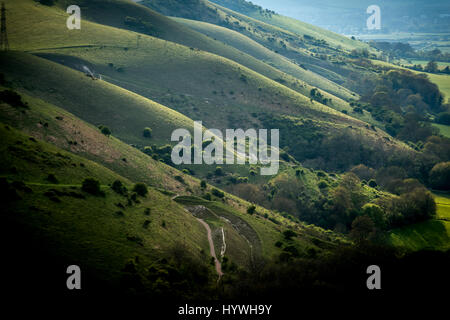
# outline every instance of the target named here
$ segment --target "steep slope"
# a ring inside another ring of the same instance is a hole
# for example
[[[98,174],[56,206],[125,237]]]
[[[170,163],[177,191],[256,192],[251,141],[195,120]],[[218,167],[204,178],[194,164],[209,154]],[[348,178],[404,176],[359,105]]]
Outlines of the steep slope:
[[[327,90],[323,92],[324,97],[333,101],[327,105],[339,111],[344,110],[351,114],[353,110],[347,102],[328,93],[329,92],[335,92],[338,94],[337,88],[331,88],[328,86],[324,86],[324,80],[329,81],[324,78],[308,70],[303,69],[302,67],[281,55],[270,50],[246,36],[230,29],[204,22],[180,18],[173,18],[178,22],[221,42],[225,43],[242,51],[261,61],[262,61],[298,79],[303,79],[307,84],[298,90],[294,87],[293,89],[301,93],[306,96],[310,96],[311,90],[315,87]],[[352,113],[354,117],[372,124],[379,125],[366,111],[363,115]],[[289,84],[286,85],[292,88]],[[284,80],[282,83],[286,84]],[[355,98],[358,96],[352,96]]]
[[[99,272],[104,271],[96,263],[95,258],[83,248],[84,241],[100,246],[91,249],[100,252],[106,250],[108,258],[103,264],[115,266],[104,277],[116,277],[120,270],[117,265],[144,253],[139,250],[128,249],[125,259],[121,251],[113,253],[110,249],[101,247],[105,241],[116,237],[133,246],[151,248],[140,264],[148,265],[157,258],[168,256],[181,243],[189,248],[186,254],[205,262],[209,259],[198,251],[204,251],[206,240],[203,230],[190,214],[174,204],[174,192],[185,195],[193,193],[199,195],[211,189],[200,188],[198,181],[174,169],[158,163],[149,157],[111,137],[104,137],[94,128],[66,111],[39,100],[23,95],[23,101],[28,107],[20,108],[0,103],[1,122],[9,124],[1,126],[3,168],[0,176],[10,181],[19,181],[25,184],[10,184],[18,190],[22,201],[8,208],[8,212],[14,213],[11,223],[25,224],[32,234],[37,234],[46,226],[46,241],[56,241],[55,249],[58,256],[77,259]],[[228,220],[206,219],[214,231],[224,228],[226,236],[226,257],[241,268],[248,268],[251,259],[275,257],[281,251],[273,245],[285,227],[297,229],[300,237],[294,241],[299,250],[306,250],[309,246],[321,250],[320,242],[312,243],[312,234],[326,241],[339,241],[336,237],[285,219],[277,214],[258,207],[258,214],[252,216],[244,213],[249,204],[229,194],[219,203],[194,197],[185,197],[185,205],[205,205],[217,215]],[[134,198],[131,194],[121,195],[109,190],[113,180],[121,180],[130,190],[133,182],[144,181],[160,189],[150,188],[149,196]],[[81,183],[86,177],[93,177],[101,182],[105,196],[93,196],[79,191]],[[58,230],[65,231],[66,225],[72,225],[71,231],[56,240]],[[128,158],[124,165],[116,156],[122,157],[124,150]],[[221,241],[215,231],[214,236],[220,253]],[[64,214],[54,221],[53,209]],[[104,240],[105,233],[91,229],[104,228],[110,232]],[[44,139],[71,152],[66,151],[39,140]],[[9,126],[20,128],[34,137],[21,133]],[[173,183],[177,175],[183,178],[182,183]],[[27,215],[31,210],[40,214],[32,218]],[[124,175],[119,175],[97,163],[100,163]],[[40,221],[41,214],[51,216],[44,221]],[[82,217],[73,215],[78,210],[82,210]],[[93,236],[77,236],[78,233],[87,233]],[[128,222],[119,230],[115,230],[122,225],[124,220]],[[198,224],[192,229],[191,223]],[[69,197],[75,200],[66,202]],[[16,220],[19,213],[21,221]],[[98,164],[86,159],[91,158]],[[81,242],[72,242],[76,238]],[[253,248],[249,247],[248,238]]]
[[[308,35],[315,38],[324,40],[331,44],[335,47],[340,46],[347,50],[360,49],[365,48],[369,50],[369,46],[367,44],[357,41],[351,39],[341,35],[319,27],[288,17],[272,12],[267,11],[244,0],[212,0],[210,1],[227,8],[246,15],[250,17],[292,32],[299,35]]]
[[[278,53],[327,79],[347,88],[357,88],[356,82],[357,74],[361,75],[361,71],[347,65],[341,58],[349,54],[349,49],[342,47],[345,37],[332,34],[342,40],[341,44],[330,43],[321,36],[321,32],[315,33],[316,37],[307,33],[296,33],[264,22],[204,0],[196,0],[188,3],[176,0],[171,2],[156,0],[146,0],[141,3],[157,11],[169,16],[173,16],[212,23],[238,32],[250,38],[276,53]],[[367,45],[361,43],[362,48],[357,50],[368,49]],[[342,95],[334,93],[340,97],[349,98]],[[346,38],[346,41],[357,42]],[[273,15],[270,12],[264,14]]]
[[[65,270],[70,263],[80,265],[85,272],[87,286],[84,290],[107,290],[111,286],[117,288],[122,283],[124,291],[134,287],[133,283],[122,282],[127,276],[125,268],[130,261],[136,261],[139,265],[148,266],[163,257],[170,257],[169,252],[182,241],[173,235],[184,233],[184,249],[187,255],[206,268],[207,259],[199,252],[208,248],[202,227],[195,219],[167,196],[153,189],[146,196],[127,203],[127,196],[120,195],[111,190],[109,186],[116,179],[122,181],[128,188],[132,187],[131,182],[98,164],[43,142],[31,138],[8,126],[0,124],[0,134],[2,141],[0,157],[2,162],[1,183],[2,193],[8,195],[8,199],[2,202],[2,223],[7,227],[2,234],[2,240],[16,239],[13,247],[5,249],[2,254],[10,262],[1,269],[15,275],[26,266],[25,260],[35,257],[40,259],[39,270],[44,270],[40,277],[29,279],[31,285],[56,277],[47,275],[56,269]],[[100,181],[104,196],[96,196],[81,190],[81,182],[87,177],[92,177]],[[50,281],[45,283],[49,291],[60,292],[61,283]],[[22,280],[15,278],[15,287],[6,287],[21,290]],[[54,180],[48,181],[48,174],[53,174]],[[28,294],[38,288],[32,285]],[[150,208],[148,216],[146,208]]]
[[[350,126],[367,138],[377,140],[388,148],[399,146],[384,139],[384,133],[370,129],[368,125],[333,110],[309,99],[234,62],[211,54],[148,36],[142,35],[138,47],[130,47],[129,42],[136,34],[127,31],[91,23],[85,21],[81,32],[76,31],[71,38],[63,27],[60,33],[54,24],[62,22],[54,7],[42,12],[56,31],[43,32],[33,35],[46,44],[41,47],[62,47],[58,49],[38,50],[40,54],[80,70],[87,65],[97,73],[101,73],[104,79],[157,101],[194,119],[202,119],[205,126],[222,129],[232,127],[247,128],[251,127],[280,128],[285,137],[293,134],[304,137],[300,144],[289,139],[282,139],[282,147],[291,147],[299,161],[305,159],[305,148],[309,149],[307,157],[316,157],[318,152],[311,144],[320,145],[322,139],[332,135],[337,131],[347,132],[346,128]],[[57,84],[66,82],[50,71],[55,65],[35,62],[30,66],[34,71],[25,71],[24,67],[27,63],[23,61],[14,66],[7,62],[1,67],[13,77],[20,78],[21,85],[27,88],[37,87],[40,97],[48,96],[51,103],[62,106],[81,118],[97,125],[109,125],[123,141],[144,146],[147,142],[142,136],[143,127],[155,125],[155,141],[160,143],[167,142],[174,127],[189,127],[188,118],[180,119],[179,125],[169,124],[173,119],[158,120],[166,115],[163,107],[156,117],[152,115],[147,119],[138,113],[141,107],[125,111],[123,106],[128,104],[129,93],[122,95],[115,89],[109,97],[98,91],[102,99],[98,99],[96,89],[109,85],[101,81],[93,81],[83,76],[67,69],[63,72],[71,75],[71,84],[64,87],[64,92],[70,93],[70,98],[65,100],[61,95],[46,92],[49,87],[59,90]],[[112,118],[106,113],[96,113],[102,103],[113,109],[113,114],[123,114]],[[301,126],[295,125],[295,132],[283,132],[285,128],[309,119],[314,120]],[[29,37],[27,42],[16,43],[20,47],[29,42],[31,49],[37,44]],[[268,121],[274,113],[278,117],[275,123]],[[317,142],[310,141],[312,135],[318,138]],[[20,0],[24,11],[30,10]],[[73,103],[83,102],[82,109]],[[42,78],[36,83],[35,74]],[[128,121],[135,116],[136,122]],[[238,110],[239,117],[233,116]]]
[[[187,46],[196,48],[228,58],[245,66],[272,79],[282,79],[286,77],[282,72],[286,72],[297,79],[305,82],[338,96],[348,98],[352,94],[349,91],[330,81],[311,72],[298,67],[295,74],[289,73],[275,65],[275,69],[280,69],[282,73],[267,66],[264,62],[238,47],[224,45],[222,42],[215,41],[180,25],[161,15],[145,7],[137,5],[124,1],[118,1],[108,2],[107,8],[103,0],[98,0],[94,1],[90,1],[86,11],[85,18],[91,21],[106,25],[138,32],[155,36],[159,38]],[[284,84],[296,90],[295,79],[285,79]],[[83,7],[87,1],[73,1],[69,3],[76,3]],[[136,23],[130,23],[131,20]],[[305,90],[301,93],[305,94]]]
[[[11,53],[2,53],[1,66],[2,72],[32,95],[61,107],[86,121],[95,125],[104,125],[109,127],[115,135],[130,144],[145,144],[148,140],[142,134],[145,127],[151,127],[153,131],[153,141],[159,143],[169,142],[171,133],[178,128],[192,128],[193,124],[191,120],[179,113],[136,94],[101,80],[94,80],[82,73],[46,60],[28,54],[13,52]]]

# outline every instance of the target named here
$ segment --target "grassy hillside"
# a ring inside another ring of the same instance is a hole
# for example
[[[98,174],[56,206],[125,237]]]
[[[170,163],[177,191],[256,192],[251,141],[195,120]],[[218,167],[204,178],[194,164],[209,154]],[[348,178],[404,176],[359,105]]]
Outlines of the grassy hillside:
[[[190,187],[194,189],[194,185],[198,185],[198,181],[159,161],[153,160],[150,156],[112,136],[106,136],[96,127],[85,122],[63,109],[50,104],[40,99],[33,98],[21,92],[22,100],[30,106],[25,112],[6,104],[0,104],[0,121],[14,127],[35,138],[52,144],[60,148],[99,163],[124,177],[133,181],[140,181],[157,188],[161,188],[175,192],[187,192],[186,188]],[[178,175],[184,176],[184,184],[174,178]]]
[[[271,12],[261,11],[260,8],[247,4],[246,6],[242,5],[243,1],[235,0],[212,0],[210,1],[233,10],[244,14],[250,17],[292,32],[298,35],[308,35],[319,39],[323,39],[335,47],[340,46],[348,50],[359,49],[365,48],[370,49],[367,44],[357,41],[351,39],[341,35],[319,27],[285,16]]]
[[[212,38],[234,47],[245,53],[278,69],[296,78],[305,81],[305,85],[297,90],[305,96],[309,96],[311,91],[315,87],[320,88],[324,90],[324,96],[333,101],[330,106],[339,111],[343,110],[352,111],[348,103],[339,98],[329,94],[328,92],[333,93],[338,96],[343,96],[343,88],[320,76],[308,70],[304,69],[297,64],[279,54],[268,49],[248,37],[243,35],[238,32],[229,29],[204,22],[180,18],[173,18],[178,22],[206,35]],[[367,113],[362,116],[354,115],[360,119],[372,123],[376,123]],[[344,93],[345,98],[354,97],[358,97]],[[286,84],[287,79],[281,79],[283,84]],[[276,78],[270,77],[276,80]],[[291,88],[293,87],[287,84]]]
[[[190,47],[196,48],[222,56],[237,62],[255,71],[272,79],[284,79],[284,84],[295,90],[302,89],[296,85],[296,79],[307,82],[334,95],[346,98],[350,98],[352,93],[346,89],[332,82],[309,71],[299,72],[292,74],[275,66],[275,68],[270,67],[265,63],[244,50],[236,49],[221,42],[215,41],[177,23],[143,6],[126,1],[110,1],[106,8],[104,0],[90,1],[80,0],[69,4],[77,4],[85,8],[85,19],[105,25],[112,26],[118,28],[130,30],[154,36],[163,39]],[[138,47],[140,40],[136,35],[136,39],[130,39],[130,43],[135,42]],[[60,7],[63,8],[70,2],[59,2]],[[293,75],[295,79],[291,79],[284,74],[284,72]],[[135,19],[131,21],[140,21],[135,23],[130,23],[130,19]],[[301,93],[305,93],[304,89]],[[297,66],[297,69],[302,69]]]
[[[440,134],[448,138],[450,138],[450,126],[446,125],[444,125],[433,123],[433,126],[439,129]]]
[[[212,23],[238,32],[250,38],[269,49],[324,77],[327,79],[345,87],[354,86],[354,80],[349,77],[352,73],[358,73],[358,70],[345,65],[339,56],[348,54],[348,50],[343,49],[343,47],[331,44],[321,37],[317,38],[308,34],[300,34],[275,26],[228,9],[220,6],[214,3],[202,0],[196,0],[188,3],[176,0],[170,2],[158,0],[146,0],[141,3],[167,16],[173,16]],[[344,96],[334,93],[342,97]]]
[[[0,121],[9,125],[20,129],[36,139],[47,141],[74,154],[85,157],[75,162],[83,163],[82,168],[87,166],[83,164],[90,159],[122,175],[115,178],[126,181],[129,187],[132,181],[136,182],[141,181],[159,190],[163,190],[163,194],[172,199],[178,194],[187,195],[191,194],[202,195],[206,192],[210,191],[210,187],[201,190],[199,181],[149,157],[141,152],[125,144],[116,138],[103,136],[98,129],[86,123],[63,109],[51,105],[41,100],[22,94],[23,102],[29,106],[24,109],[10,106],[6,104],[0,104]],[[261,257],[272,257],[279,251],[273,246],[274,240],[280,236],[276,235],[286,227],[298,229],[299,225],[263,208],[258,208],[259,214],[251,216],[245,213],[249,203],[227,194],[222,203],[214,206],[228,213],[228,219],[233,221],[232,215],[241,216],[249,225],[248,230],[254,234],[255,245],[262,248],[259,253]],[[238,230],[223,222],[219,225],[227,228],[229,242],[228,247],[231,253],[226,255],[240,266],[247,266],[249,257],[245,250],[233,246],[241,246],[243,241]],[[22,175],[14,174],[21,171],[28,173],[34,167],[21,166],[11,170],[7,161],[5,172],[13,172],[6,178],[41,184],[35,177],[30,179]],[[59,179],[60,175],[64,177],[56,186],[79,186],[82,179],[56,170],[51,172]],[[40,170],[39,175],[39,181],[48,179],[49,170]],[[198,204],[210,206],[210,202],[196,197]],[[328,238],[330,236],[319,230],[318,236]],[[299,242],[299,248],[310,245],[305,241]],[[5,136],[5,141],[13,143],[13,137]],[[313,229],[304,228],[298,232],[313,232]],[[217,227],[215,221],[208,221],[213,226]],[[277,224],[273,223],[268,217],[276,220]],[[98,180],[103,176],[94,175]],[[110,178],[107,183],[112,183]],[[30,160],[25,157],[24,161]]]
[[[167,254],[171,247],[183,240],[187,252],[200,261],[207,261],[207,257],[202,260],[200,250],[208,248],[203,229],[192,216],[166,196],[151,188],[146,198],[139,197],[136,202],[127,203],[127,198],[112,191],[109,186],[114,180],[119,179],[130,189],[132,185],[130,181],[105,168],[98,164],[65,151],[46,143],[35,140],[9,127],[2,124],[0,130],[2,140],[1,151],[2,171],[1,176],[15,188],[16,200],[9,204],[3,214],[3,222],[13,230],[23,228],[30,229],[30,234],[16,233],[16,237],[28,238],[32,234],[36,235],[37,239],[52,244],[51,250],[60,257],[81,263],[86,269],[99,274],[101,278],[113,283],[118,283],[123,269],[129,260],[134,260],[137,255],[141,262],[148,265]],[[100,180],[105,196],[95,196],[81,190],[81,183],[87,176]],[[57,181],[48,182],[48,174],[53,174]],[[184,240],[172,235],[184,233]],[[145,208],[150,208],[150,215],[145,214]],[[151,221],[144,227],[146,219]],[[190,233],[182,232],[188,228]],[[3,183],[1,192],[5,192]],[[164,220],[166,227],[161,227]],[[14,185],[13,181],[21,181]]]
[[[192,128],[193,124],[191,120],[179,113],[136,94],[102,80],[94,80],[80,72],[28,54],[15,52],[13,53],[2,53],[0,67],[7,78],[16,83],[31,95],[35,96],[61,107],[86,121],[95,125],[106,125],[112,130],[113,134],[129,144],[136,143],[141,145],[148,141],[142,134],[145,127],[151,127],[153,131],[153,141],[163,143],[168,141],[173,130],[177,128]]]

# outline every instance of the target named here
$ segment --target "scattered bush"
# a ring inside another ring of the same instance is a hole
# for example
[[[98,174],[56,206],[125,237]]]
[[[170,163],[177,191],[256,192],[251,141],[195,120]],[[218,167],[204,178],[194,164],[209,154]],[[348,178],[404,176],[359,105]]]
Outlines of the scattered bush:
[[[450,190],[450,162],[443,162],[435,165],[430,172],[429,181],[432,188],[440,190]]]
[[[356,218],[353,220],[351,228],[352,227],[350,235],[356,242],[361,242],[368,239],[370,235],[374,233],[375,231],[375,225],[371,218],[367,216],[360,216]]]
[[[374,179],[370,179],[368,183],[369,187],[374,188],[376,188],[378,185]]]
[[[100,132],[106,136],[110,136],[112,132],[111,131],[108,127],[101,125],[100,127],[99,125],[99,129],[102,131]]]
[[[120,180],[115,180],[110,188],[114,191],[119,194],[124,195],[127,193],[127,189],[125,185],[124,186]]]
[[[146,127],[143,132],[143,136],[146,138],[151,138],[152,136],[152,129],[148,127]]]
[[[327,181],[323,180],[321,180],[318,185],[318,186],[320,189],[324,189],[329,187],[329,183],[328,185]]]
[[[12,106],[13,107],[24,107],[26,108],[27,106],[22,100],[21,96],[14,91],[10,90],[0,91],[0,102],[4,102]]]
[[[213,195],[219,198],[223,198],[224,197],[224,193],[221,191],[215,188],[213,188],[211,192],[212,194]]]
[[[437,123],[445,125],[450,125],[450,113],[446,112],[442,113],[441,113],[437,116],[436,121]]]
[[[214,172],[216,176],[223,176],[224,174],[222,167],[216,167],[215,171]]]
[[[326,177],[326,173],[325,172],[320,170],[321,171],[317,171],[317,176],[320,177]]]
[[[202,197],[206,200],[211,201],[212,200],[212,196],[211,193],[207,193]]]
[[[147,195],[148,191],[147,186],[143,183],[136,183],[133,189],[133,191],[137,193],[139,195],[143,197],[145,197]]]
[[[253,214],[255,213],[256,207],[255,205],[250,205],[247,209],[247,213],[252,215]]]
[[[58,184],[59,182],[55,176],[54,174],[49,174],[47,177],[47,181],[48,181],[54,184]]]
[[[144,146],[143,152],[148,155],[151,156],[153,155],[153,151],[152,147],[148,146],[146,146],[145,148]]]
[[[248,177],[238,177],[237,182],[237,183],[241,184],[239,183],[248,183],[249,180]]]
[[[100,182],[97,180],[93,178],[86,178],[82,183],[82,189],[83,191],[96,196],[105,196],[105,194],[102,190],[101,192]]]
[[[299,257],[300,255],[298,250],[295,246],[291,245],[288,246],[283,249],[283,251],[288,253],[293,257]]]
[[[184,178],[181,176],[178,176],[178,175],[173,178],[179,182],[184,184],[185,182]]]
[[[297,236],[297,235],[294,231],[290,230],[287,230],[283,232],[283,236],[284,236],[286,240],[291,240],[291,238]]]

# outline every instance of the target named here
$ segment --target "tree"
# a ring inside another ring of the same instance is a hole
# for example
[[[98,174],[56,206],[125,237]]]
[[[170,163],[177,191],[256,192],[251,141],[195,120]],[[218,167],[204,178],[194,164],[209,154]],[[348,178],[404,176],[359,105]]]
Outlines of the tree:
[[[378,186],[375,180],[373,179],[371,179],[368,183],[368,185],[372,188],[376,188]]]
[[[286,240],[291,240],[291,238],[297,236],[297,235],[294,231],[290,230],[287,230],[283,232],[283,235]]]
[[[442,190],[450,190],[450,162],[442,162],[435,165],[430,172],[429,179],[430,184],[432,188]]]
[[[375,225],[371,218],[367,216],[358,216],[352,223],[352,227],[350,235],[355,241],[359,243],[363,241],[368,239],[371,234],[375,231]]]
[[[256,206],[254,205],[250,205],[247,209],[247,213],[252,215],[252,213],[253,215],[256,209]]]
[[[143,136],[146,138],[151,138],[152,136],[152,129],[148,127],[146,127],[143,132]]]
[[[435,61],[432,61],[428,62],[428,63],[425,68],[425,71],[431,73],[437,73],[438,71],[438,66],[436,62]]]
[[[362,215],[364,216],[368,216],[373,222],[376,228],[381,230],[385,230],[387,226],[387,220],[382,208],[376,204],[368,203],[363,206],[362,211]]]
[[[217,166],[214,172],[216,176],[223,176],[224,174],[222,167],[218,166],[218,168]]]
[[[202,180],[200,183],[200,187],[203,189],[205,189],[207,186],[206,181]]]
[[[110,136],[112,132],[111,131],[108,127],[102,125],[100,126],[99,127],[100,131],[101,129],[101,133],[107,136]]]
[[[224,197],[224,193],[221,191],[215,188],[213,188],[211,192],[212,194],[213,195],[219,198],[223,198]]]
[[[410,192],[402,194],[399,198],[394,198],[393,203],[393,208],[391,209],[398,218],[395,219],[395,224],[399,226],[418,222],[423,221],[430,218],[436,214],[436,204],[433,196],[429,191],[422,187],[423,188],[417,188]]]
[[[93,195],[98,196],[104,196],[104,192],[101,191],[100,182],[97,180],[93,178],[86,178],[82,183],[82,190]]]
[[[437,115],[436,122],[440,124],[446,125],[450,125],[450,113],[448,112],[444,112]]]
[[[115,180],[110,188],[114,191],[119,194],[123,195],[127,193],[127,189],[122,183],[120,180]]]
[[[143,150],[144,153],[150,156],[153,155],[153,150],[151,146],[145,146]]]
[[[143,197],[145,197],[147,195],[148,191],[147,186],[143,183],[136,183],[133,189],[133,191],[137,193],[139,195]]]

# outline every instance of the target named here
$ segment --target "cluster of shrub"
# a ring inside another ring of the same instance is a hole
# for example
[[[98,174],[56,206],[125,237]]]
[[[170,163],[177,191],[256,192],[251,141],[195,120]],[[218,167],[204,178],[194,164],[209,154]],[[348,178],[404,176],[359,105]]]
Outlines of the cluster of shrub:
[[[139,32],[142,33],[154,36],[157,35],[157,31],[155,27],[148,21],[145,21],[139,18],[132,17],[128,16],[126,16],[124,20],[124,24],[129,27],[130,27]]]
[[[326,105],[330,104],[332,101],[332,99],[326,98],[323,95],[317,88],[313,88],[310,92],[310,96],[311,100],[313,100],[323,104]]]
[[[365,84],[364,93],[358,106],[363,108],[369,111],[375,119],[385,124],[388,133],[403,140],[416,142],[420,140],[424,141],[427,137],[433,135],[433,129],[424,121],[429,120],[429,115],[436,115],[443,112],[448,112],[450,106],[444,103],[444,98],[436,84],[432,83],[425,74],[415,74],[406,70],[391,70],[374,80],[367,80]]]

